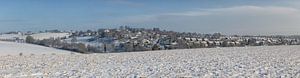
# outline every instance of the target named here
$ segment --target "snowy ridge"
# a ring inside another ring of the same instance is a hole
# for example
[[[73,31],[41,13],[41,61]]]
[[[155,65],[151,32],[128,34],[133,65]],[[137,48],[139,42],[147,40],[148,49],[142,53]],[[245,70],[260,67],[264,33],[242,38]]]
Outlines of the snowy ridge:
[[[25,39],[27,37],[25,35],[17,34],[0,34],[0,41],[1,39],[4,40],[12,40],[16,38]]]
[[[32,34],[31,36],[35,39],[40,40],[52,38],[59,38],[66,37],[66,38],[72,34],[66,33],[38,33],[36,34]]]

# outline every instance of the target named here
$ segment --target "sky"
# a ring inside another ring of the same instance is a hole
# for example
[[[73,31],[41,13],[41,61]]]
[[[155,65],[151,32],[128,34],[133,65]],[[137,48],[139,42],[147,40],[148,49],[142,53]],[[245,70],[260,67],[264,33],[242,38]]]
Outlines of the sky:
[[[300,35],[300,0],[0,0],[0,32],[17,31],[36,31],[53,29],[64,30],[82,30],[104,28],[116,28],[120,26],[125,26],[148,28],[157,27],[162,29],[183,32],[213,33],[218,32],[226,34],[251,35]]]

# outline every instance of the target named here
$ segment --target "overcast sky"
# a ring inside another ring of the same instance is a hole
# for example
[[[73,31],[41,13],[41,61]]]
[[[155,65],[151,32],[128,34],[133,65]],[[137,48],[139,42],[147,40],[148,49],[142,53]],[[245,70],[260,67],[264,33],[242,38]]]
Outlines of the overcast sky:
[[[36,31],[49,29],[70,30],[80,30],[102,28],[115,28],[121,25],[126,25],[136,27],[144,27],[149,28],[154,27],[158,27],[163,29],[184,32],[189,32],[210,33],[219,32],[227,34],[238,34],[261,35],[266,35],[285,34],[292,35],[296,34],[300,35],[300,0],[0,0],[0,32],[15,31]]]

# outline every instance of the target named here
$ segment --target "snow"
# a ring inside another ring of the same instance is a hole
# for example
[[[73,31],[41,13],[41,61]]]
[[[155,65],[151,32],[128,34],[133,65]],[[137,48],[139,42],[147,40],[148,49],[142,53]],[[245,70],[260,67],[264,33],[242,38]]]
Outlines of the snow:
[[[87,36],[85,37],[75,37],[77,41],[76,42],[84,43],[89,41],[87,40],[93,38],[92,36]],[[73,38],[68,38],[63,40],[67,41],[65,42],[71,43],[71,42]]]
[[[74,54],[52,55],[16,56],[0,56],[0,77],[7,77],[11,78],[20,77],[29,77],[64,78],[74,78],[78,77],[87,78],[135,78],[143,77],[150,78],[176,78],[181,77],[204,78],[300,78],[300,46],[260,46],[258,47],[247,47],[215,48],[188,49],[180,50],[170,50],[152,51],[142,52],[120,53],[94,54]]]
[[[38,54],[53,54],[51,53],[60,54],[70,54],[70,51],[61,50],[47,47],[36,45],[24,43],[20,43],[10,42],[0,41],[0,56],[13,55],[19,55],[21,52],[23,55]]]
[[[71,35],[68,33],[38,33],[30,35],[35,39],[41,40],[45,39],[54,38],[59,38],[66,37],[67,38]],[[0,34],[0,39],[8,39],[12,40],[16,38],[24,39],[28,36],[25,35],[17,34]]]
[[[103,44],[97,41],[98,40],[94,41],[90,41],[88,40],[94,38],[91,36],[87,36],[85,37],[76,37],[76,40],[78,40],[74,43],[82,43],[86,45],[95,46],[100,46]],[[63,40],[68,43],[72,43],[72,38],[68,38],[66,39]]]
[[[66,38],[70,36],[70,34],[68,33],[38,33],[36,34],[32,34],[31,36],[35,39],[41,40],[45,39],[54,38],[59,38],[66,37]]]
[[[25,35],[17,34],[1,34],[0,37],[0,39],[9,40],[14,40],[16,38],[25,39],[27,37]]]

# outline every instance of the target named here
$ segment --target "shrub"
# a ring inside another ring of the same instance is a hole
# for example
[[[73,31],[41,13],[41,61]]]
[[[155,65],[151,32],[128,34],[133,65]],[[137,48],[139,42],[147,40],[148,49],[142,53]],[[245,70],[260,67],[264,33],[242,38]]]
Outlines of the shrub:
[[[26,43],[34,43],[35,41],[33,37],[31,36],[27,36],[26,39]]]
[[[86,44],[80,43],[78,44],[77,45],[77,51],[83,53],[87,53],[88,51],[87,47],[84,45]]]

